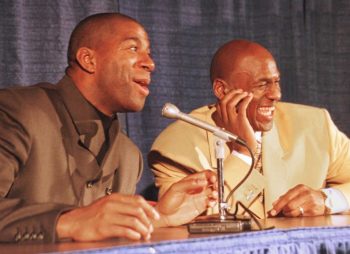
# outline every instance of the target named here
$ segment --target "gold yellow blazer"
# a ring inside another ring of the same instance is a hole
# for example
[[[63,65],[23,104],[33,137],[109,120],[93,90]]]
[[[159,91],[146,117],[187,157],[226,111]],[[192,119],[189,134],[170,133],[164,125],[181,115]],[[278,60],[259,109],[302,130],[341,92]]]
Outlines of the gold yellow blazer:
[[[293,187],[298,184],[304,184],[315,189],[326,187],[332,187],[341,191],[350,204],[350,142],[348,137],[337,129],[326,110],[308,106],[279,102],[276,109],[273,128],[268,132],[264,133],[262,138],[263,166],[263,173],[266,178],[267,184],[264,193],[264,206],[257,201],[250,209],[262,217],[271,209],[273,201]],[[158,136],[153,145],[148,159],[156,178],[156,184],[160,189],[160,196],[168,189],[171,184],[191,173],[201,171],[205,167],[216,168],[216,161],[214,147],[214,138],[213,134],[181,121],[176,121],[170,125]],[[230,154],[227,146],[224,164],[224,177],[227,184],[225,188],[225,195],[241,180],[250,166],[237,157]],[[191,115],[211,124],[215,124],[211,117],[215,110],[214,106],[210,105],[194,110]]]

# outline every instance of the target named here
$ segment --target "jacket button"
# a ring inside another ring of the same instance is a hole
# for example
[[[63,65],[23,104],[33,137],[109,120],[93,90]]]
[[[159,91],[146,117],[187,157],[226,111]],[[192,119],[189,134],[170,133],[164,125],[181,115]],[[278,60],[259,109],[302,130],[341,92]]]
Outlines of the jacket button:
[[[94,182],[90,181],[86,183],[86,187],[88,188],[92,188],[93,187],[93,183]]]

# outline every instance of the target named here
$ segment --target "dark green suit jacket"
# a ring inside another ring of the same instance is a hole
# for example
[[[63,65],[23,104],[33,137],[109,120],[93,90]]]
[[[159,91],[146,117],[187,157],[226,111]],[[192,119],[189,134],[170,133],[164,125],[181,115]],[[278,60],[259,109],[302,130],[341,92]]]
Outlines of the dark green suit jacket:
[[[65,76],[57,85],[44,83],[29,87],[20,87],[0,90],[0,242],[21,242],[25,241],[44,242],[56,242],[56,225],[57,219],[62,212],[79,206],[86,205],[112,191],[127,194],[133,194],[142,170],[142,157],[137,147],[120,130],[119,122],[115,120],[109,130],[110,145],[101,163],[97,162],[96,157],[105,139],[102,123],[96,111],[82,96],[69,77]]]

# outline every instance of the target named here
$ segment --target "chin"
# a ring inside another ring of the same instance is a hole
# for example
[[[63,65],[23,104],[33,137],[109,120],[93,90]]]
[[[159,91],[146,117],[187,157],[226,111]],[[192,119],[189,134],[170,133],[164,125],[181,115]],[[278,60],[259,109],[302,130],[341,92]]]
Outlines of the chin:
[[[270,124],[266,124],[260,125],[259,131],[264,132],[270,131],[272,129],[273,125],[273,123],[268,123]]]
[[[261,122],[255,121],[254,124],[251,124],[255,132],[266,132],[271,130],[273,126],[273,121],[267,122]]]
[[[140,104],[136,104],[131,107],[130,107],[129,111],[132,112],[137,112],[141,111],[144,107],[144,103]]]

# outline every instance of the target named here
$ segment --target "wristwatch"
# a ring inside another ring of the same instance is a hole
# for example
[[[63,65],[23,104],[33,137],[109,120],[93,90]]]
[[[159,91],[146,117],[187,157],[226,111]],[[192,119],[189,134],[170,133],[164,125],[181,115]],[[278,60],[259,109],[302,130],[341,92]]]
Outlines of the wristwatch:
[[[322,189],[321,192],[323,196],[324,200],[325,209],[324,211],[324,215],[327,215],[332,214],[332,205],[331,200],[328,196],[327,192],[326,191]]]

